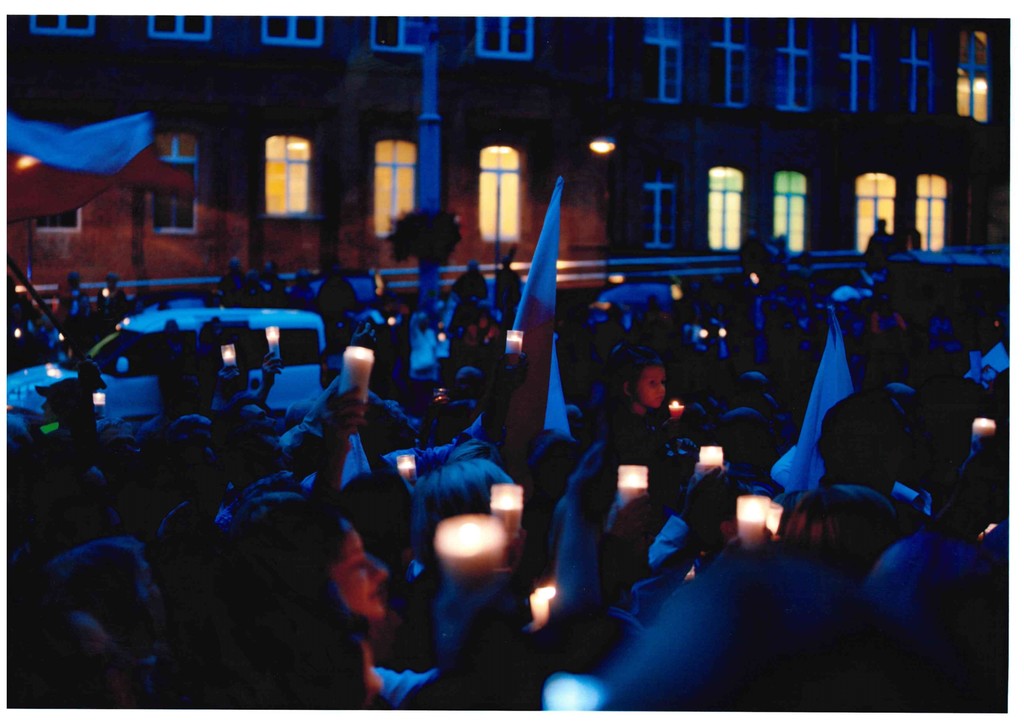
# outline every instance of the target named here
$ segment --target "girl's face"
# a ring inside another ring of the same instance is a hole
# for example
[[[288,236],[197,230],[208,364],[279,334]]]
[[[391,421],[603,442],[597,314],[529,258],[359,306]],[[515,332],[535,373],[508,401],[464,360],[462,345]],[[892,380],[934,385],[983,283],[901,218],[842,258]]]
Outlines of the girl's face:
[[[632,402],[633,411],[642,415],[648,409],[658,409],[662,404],[666,394],[666,375],[664,366],[650,365],[643,368],[634,386],[634,394],[630,395]]]
[[[353,613],[364,616],[371,622],[383,621],[387,614],[387,587],[388,571],[384,565],[373,557],[366,554],[361,538],[357,532],[352,531],[345,537],[338,560],[333,563],[329,571],[330,578],[335,584],[343,601]]]

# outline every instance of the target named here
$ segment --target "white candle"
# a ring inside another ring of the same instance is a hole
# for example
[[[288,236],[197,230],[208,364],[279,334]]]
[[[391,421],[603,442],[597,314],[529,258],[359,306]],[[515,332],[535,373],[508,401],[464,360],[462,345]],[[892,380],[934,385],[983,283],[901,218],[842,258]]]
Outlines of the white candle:
[[[395,326],[397,323],[397,318],[393,316],[389,316],[391,317],[388,317],[387,322],[388,326]]]
[[[516,484],[506,483],[492,484],[490,492],[490,505],[492,514],[501,520],[510,539],[517,535],[521,525],[523,506],[523,487]]]
[[[399,473],[403,479],[410,483],[414,483],[417,478],[417,472],[415,456],[411,454],[406,454],[397,456],[397,468]]]
[[[60,378],[62,375],[60,370],[55,364],[51,363],[46,363],[46,376],[54,378]]]
[[[771,501],[768,507],[765,523],[766,526],[773,536],[777,536],[780,527],[781,519],[784,509],[782,505]]]
[[[679,419],[682,415],[685,409],[685,406],[677,400],[673,400],[669,403],[668,407],[671,419]]]
[[[92,398],[94,406],[94,411],[97,416],[102,416],[105,409],[105,402],[106,396],[104,392],[93,392]]]
[[[974,418],[972,425],[972,436],[974,440],[995,435],[996,429],[996,424],[994,420],[986,418]]]
[[[232,367],[237,365],[236,360],[236,352],[234,344],[221,345],[222,360],[224,367]]]
[[[768,496],[752,495],[742,495],[737,498],[737,510],[736,515],[739,537],[742,545],[749,547],[759,545],[764,541],[766,529],[766,520],[771,500]]]
[[[618,470],[618,478],[617,487],[620,504],[623,506],[647,492],[648,486],[648,467],[638,465],[619,465]]]
[[[22,330],[19,328],[15,328],[14,332],[14,336],[16,339],[20,339],[22,335]]]
[[[755,287],[759,284],[759,276],[755,273],[751,273],[749,276],[750,280]]]
[[[369,384],[374,362],[374,352],[366,348],[355,346],[349,346],[343,352],[343,365],[339,389],[343,394],[354,387],[359,389],[360,399],[364,402],[368,400]]]
[[[276,357],[280,357],[280,331],[279,327],[273,326],[266,327],[266,337],[270,353]]]
[[[537,630],[543,627],[548,622],[550,615],[550,603],[556,594],[556,589],[552,586],[538,587],[530,596],[529,600],[533,622],[531,626],[532,630]]]
[[[701,446],[699,454],[699,460],[695,467],[695,473],[705,473],[716,467],[720,468],[724,466],[724,460],[723,449],[718,446]]]
[[[109,298],[110,293],[108,288],[103,288],[102,292],[102,296],[105,298]]]
[[[504,563],[507,536],[503,524],[496,518],[490,515],[472,514],[452,517],[442,520],[437,527],[434,539],[434,547],[441,566],[451,576],[465,583],[470,583],[487,577]]]
[[[511,354],[518,355],[522,352],[523,332],[519,330],[509,329],[506,334],[506,354]]]

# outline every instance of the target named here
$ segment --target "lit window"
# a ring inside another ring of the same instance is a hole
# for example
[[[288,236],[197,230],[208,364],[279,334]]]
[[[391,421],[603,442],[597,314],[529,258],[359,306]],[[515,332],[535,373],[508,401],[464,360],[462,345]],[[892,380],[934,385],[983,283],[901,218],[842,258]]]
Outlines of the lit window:
[[[63,232],[76,231],[80,231],[80,209],[75,209],[57,214],[36,218],[36,228],[42,231]]]
[[[805,111],[811,108],[811,82],[810,25],[807,19],[794,19],[778,20],[778,32],[776,52],[776,106],[779,110],[794,111]]]
[[[709,170],[709,212],[708,227],[709,247],[713,250],[739,250],[741,242],[742,201],[744,180],[743,173],[737,169],[728,167],[714,167]]]
[[[419,53],[423,51],[426,39],[426,17],[371,17],[371,50],[376,51],[411,53]]]
[[[148,16],[148,29],[149,37],[156,39],[199,41],[211,40],[212,32],[212,16]]]
[[[747,105],[747,19],[724,18],[711,20],[710,83],[712,103],[730,107],[742,107]]]
[[[890,231],[894,229],[894,215],[896,192],[896,182],[894,177],[881,173],[868,173],[857,177],[855,184],[856,206],[856,235],[857,251],[865,252],[869,240],[876,228],[876,221],[883,220]]]
[[[914,26],[902,28],[902,53],[901,62],[903,87],[906,99],[906,110],[912,113],[933,113],[932,80],[932,51],[931,34],[927,29]]]
[[[55,35],[87,37],[95,35],[95,16],[89,15],[31,15],[30,20],[30,33],[38,35]]]
[[[482,149],[480,156],[479,206],[481,238],[485,241],[519,241],[519,206],[520,160],[519,152],[509,146],[492,146]]]
[[[306,47],[320,47],[323,43],[323,18],[311,16],[263,16],[262,21],[261,40],[264,45],[276,45]]]
[[[533,17],[489,17],[477,19],[476,48],[476,57],[512,60],[531,60],[533,56]]]
[[[943,249],[945,237],[946,207],[948,195],[948,186],[945,178],[935,175],[919,175],[917,179],[916,228],[921,235],[921,249],[931,251],[939,251]]]
[[[874,37],[866,22],[852,20],[840,22],[840,109],[851,112],[874,111]]]
[[[195,227],[195,197],[185,197],[172,194],[154,193],[153,228],[159,232],[192,232]],[[196,180],[197,158],[197,147],[195,135],[186,133],[157,133],[155,139],[156,149],[162,161],[172,165],[188,173]]]
[[[658,169],[643,184],[644,247],[650,249],[670,249],[675,247],[676,212],[676,184],[674,178]]]
[[[644,97],[647,101],[666,103],[680,103],[682,96],[682,23],[681,19],[661,18],[646,18],[644,22],[644,50],[643,67]]]
[[[310,140],[294,136],[272,136],[267,139],[265,144],[266,164],[265,178],[266,194],[266,213],[276,215],[304,214],[310,211],[310,162],[312,153]]]
[[[957,74],[957,109],[958,115],[971,118],[982,123],[987,123],[989,119],[990,98],[989,91],[989,56],[987,34],[979,31],[961,31],[960,36],[960,53]]]
[[[805,250],[806,205],[807,197],[807,180],[805,175],[792,171],[780,171],[774,174],[774,229],[773,234],[776,238],[785,237],[788,250],[792,253],[799,253]]]
[[[378,141],[375,146],[374,211],[375,234],[381,238],[386,237],[392,232],[395,221],[414,208],[415,200],[415,176],[417,147],[411,142],[395,140]]]

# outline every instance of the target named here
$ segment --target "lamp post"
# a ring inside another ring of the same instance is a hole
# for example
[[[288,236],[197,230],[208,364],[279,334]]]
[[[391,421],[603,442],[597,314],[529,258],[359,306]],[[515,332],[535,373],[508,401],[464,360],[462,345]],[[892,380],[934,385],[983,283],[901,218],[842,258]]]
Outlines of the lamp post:
[[[418,143],[419,147],[417,163],[416,198],[418,210],[429,215],[436,215],[440,210],[440,130],[441,118],[438,112],[438,25],[436,16],[426,19],[423,55],[421,113],[418,119]],[[420,282],[419,295],[420,307],[424,306],[432,291],[436,292],[439,288],[439,263],[434,260],[426,260],[421,257],[419,261]]]

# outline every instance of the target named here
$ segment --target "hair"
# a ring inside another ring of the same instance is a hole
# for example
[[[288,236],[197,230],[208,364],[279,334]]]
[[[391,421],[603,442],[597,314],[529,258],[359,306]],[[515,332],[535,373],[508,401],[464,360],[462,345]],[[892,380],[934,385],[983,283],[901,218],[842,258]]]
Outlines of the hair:
[[[457,444],[448,455],[445,464],[451,464],[456,462],[480,459],[486,460],[501,468],[505,467],[500,451],[496,445],[476,438],[469,438]]]
[[[664,367],[664,362],[657,352],[649,347],[631,344],[627,342],[620,342],[610,351],[606,365],[606,374],[609,384],[612,398],[621,400],[624,394],[624,383],[633,391],[642,372],[645,368],[653,366]]]
[[[899,532],[895,508],[883,495],[867,487],[858,485],[838,485],[828,488],[819,488],[808,492],[801,497],[787,518],[781,537],[787,549],[809,554],[849,575],[860,578],[867,574],[881,553],[899,537]]]
[[[490,488],[492,484],[514,482],[497,464],[485,459],[473,459],[449,462],[420,479],[414,488],[412,504],[412,545],[417,561],[428,568],[435,568],[436,560],[433,545],[433,539],[438,524],[441,520],[459,515],[490,512]]]

